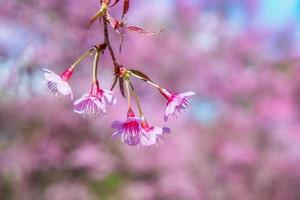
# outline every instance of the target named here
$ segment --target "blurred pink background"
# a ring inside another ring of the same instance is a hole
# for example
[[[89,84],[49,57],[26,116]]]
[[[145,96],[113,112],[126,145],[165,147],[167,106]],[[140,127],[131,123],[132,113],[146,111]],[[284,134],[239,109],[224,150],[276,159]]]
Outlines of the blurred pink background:
[[[170,127],[173,133],[164,137],[165,143],[153,148],[143,148],[129,147],[118,140],[111,140],[111,122],[117,119],[122,120],[126,115],[126,100],[122,98],[117,88],[114,92],[118,98],[117,106],[109,108],[107,117],[98,119],[84,119],[72,111],[72,103],[68,97],[57,99],[45,91],[41,69],[48,68],[58,73],[73,63],[76,58],[95,44],[103,41],[102,28],[95,24],[88,32],[85,28],[89,19],[97,10],[99,1],[65,0],[0,0],[0,200],[92,200],[96,199],[149,200],[293,200],[300,199],[300,77],[299,69],[300,35],[300,0],[279,1],[275,3],[271,0],[233,0],[205,1],[200,0],[132,1],[129,13],[126,17],[127,22],[153,31],[164,30],[161,34],[149,37],[130,33],[126,34],[123,52],[118,57],[122,64],[131,68],[140,69],[161,85],[173,91],[183,92],[191,89],[197,93],[190,107],[176,119],[171,118],[167,124],[163,121],[165,102],[162,96],[143,82],[134,81],[147,118],[153,125]],[[70,82],[76,98],[90,88],[91,59],[87,59],[76,71]],[[113,78],[111,61],[106,53],[101,61],[99,76],[102,86],[109,88]],[[117,33],[111,31],[112,46],[117,50],[119,39]],[[119,16],[121,7],[117,6],[110,12],[115,16]]]

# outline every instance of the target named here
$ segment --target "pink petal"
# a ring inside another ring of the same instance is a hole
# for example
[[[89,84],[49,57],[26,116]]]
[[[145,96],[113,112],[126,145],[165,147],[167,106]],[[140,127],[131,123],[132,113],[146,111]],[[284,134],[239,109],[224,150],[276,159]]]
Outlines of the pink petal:
[[[141,137],[141,144],[145,146],[151,146],[155,144],[156,143],[157,135],[151,131],[152,132],[145,133],[145,136],[144,133]]]
[[[44,68],[44,69],[41,70],[51,74],[56,74],[50,70]]]
[[[187,91],[189,92],[184,92],[179,94],[180,97],[185,97],[195,95],[195,92],[191,91]]]
[[[103,94],[107,103],[110,105],[115,105],[117,102],[116,98],[113,96],[111,91],[107,90],[102,90],[105,92]]]
[[[47,81],[51,81],[57,83],[60,81],[61,81],[61,77],[55,74],[51,73],[44,73],[44,76]]]
[[[153,133],[156,135],[159,135],[163,133],[163,128],[159,127],[153,127],[151,131]]]
[[[88,94],[86,93],[83,95],[81,95],[83,96],[78,99],[72,104],[75,104],[73,105],[78,104],[82,101],[86,100],[88,98]]]
[[[162,134],[170,134],[171,133],[171,129],[166,127],[163,127]]]
[[[164,118],[164,119],[166,122],[170,114],[174,113],[175,112],[176,104],[172,102],[170,102],[167,106]]]
[[[92,101],[97,107],[101,109],[105,112],[106,112],[106,110],[104,102],[103,103],[100,99],[94,98],[96,99],[92,99]]]
[[[57,85],[58,91],[64,95],[68,95],[72,93],[72,91],[69,85],[66,81],[61,81],[63,80],[59,81]]]
[[[122,132],[118,131],[117,131],[113,133],[111,137],[113,139],[118,136],[122,135]]]
[[[74,108],[74,112],[81,114],[84,113],[85,109],[85,105],[84,104],[88,99],[88,94],[84,94],[84,95],[73,103]]]
[[[123,123],[122,121],[114,121],[111,126],[112,128],[116,129],[120,129],[122,127]]]

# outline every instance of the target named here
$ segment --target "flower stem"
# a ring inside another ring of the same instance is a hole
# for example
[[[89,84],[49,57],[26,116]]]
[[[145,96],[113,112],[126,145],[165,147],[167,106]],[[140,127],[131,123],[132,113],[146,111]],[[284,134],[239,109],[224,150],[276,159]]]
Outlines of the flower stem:
[[[103,26],[104,34],[105,42],[108,47],[113,63],[114,64],[115,70],[116,72],[116,69],[120,66],[117,63],[117,61],[113,50],[111,45],[108,31],[108,27],[106,13],[103,17]]]
[[[144,117],[140,102],[138,97],[131,82],[130,81],[131,90],[134,97],[136,101],[140,117],[140,118],[144,119]]]
[[[86,52],[80,57],[79,56],[79,60],[78,58],[75,63],[71,65],[71,67],[69,68],[74,69],[75,69],[76,66],[83,60],[88,56],[92,54],[94,50],[95,49],[92,49]]]
[[[100,56],[100,50],[97,48],[95,48],[96,51],[93,64],[93,83],[96,83],[97,81],[97,74],[98,64]]]
[[[128,106],[131,110],[132,105],[131,107],[131,97],[129,85],[130,84],[130,80],[126,78],[125,81],[126,88],[127,94]]]
[[[132,74],[132,76],[137,78],[141,80],[146,82],[157,89],[161,89],[161,87],[153,82],[142,77],[134,73],[130,73],[131,76]]]

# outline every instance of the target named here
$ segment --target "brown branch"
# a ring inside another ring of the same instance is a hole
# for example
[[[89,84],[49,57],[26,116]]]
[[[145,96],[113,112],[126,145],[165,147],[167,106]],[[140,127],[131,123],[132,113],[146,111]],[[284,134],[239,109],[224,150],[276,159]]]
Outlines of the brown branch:
[[[106,20],[106,16],[107,15],[103,16],[103,20],[104,30],[105,43],[108,47],[115,69],[115,73],[117,70],[118,68],[119,70],[119,66],[116,60],[116,58],[110,42],[108,30],[107,19]]]
[[[121,88],[121,79],[120,81],[119,78],[120,65],[117,62],[113,49],[111,45],[108,30],[108,28],[106,14],[105,16],[104,14],[103,19],[104,35],[105,43],[107,46],[109,50],[114,66],[114,71],[115,75],[113,83],[111,87],[111,90],[113,90],[118,80],[119,80],[121,92],[123,95]]]

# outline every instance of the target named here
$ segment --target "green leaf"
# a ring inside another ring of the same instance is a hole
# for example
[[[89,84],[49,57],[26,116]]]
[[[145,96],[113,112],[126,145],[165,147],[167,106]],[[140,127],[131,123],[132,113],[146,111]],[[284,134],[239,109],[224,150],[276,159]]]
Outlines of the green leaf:
[[[134,74],[141,77],[146,80],[151,81],[151,80],[147,75],[142,72],[137,70],[131,70],[133,69],[129,70],[130,71]]]
[[[118,76],[115,76],[113,82],[113,83],[110,90],[112,91],[115,87],[118,80]]]
[[[125,95],[124,83],[124,79],[120,77],[119,79],[119,83],[120,91],[123,97],[126,98]]]

